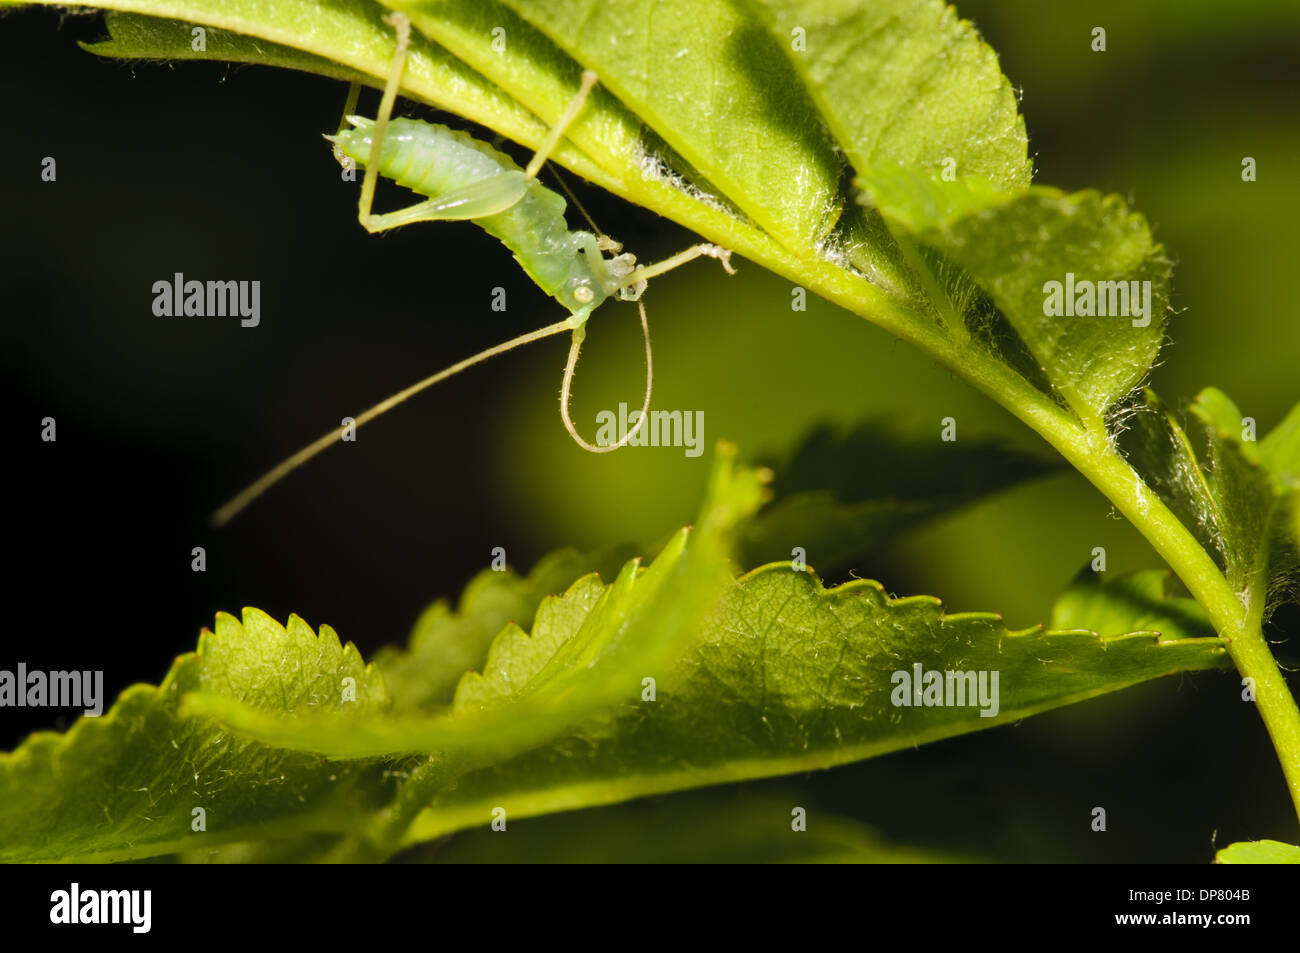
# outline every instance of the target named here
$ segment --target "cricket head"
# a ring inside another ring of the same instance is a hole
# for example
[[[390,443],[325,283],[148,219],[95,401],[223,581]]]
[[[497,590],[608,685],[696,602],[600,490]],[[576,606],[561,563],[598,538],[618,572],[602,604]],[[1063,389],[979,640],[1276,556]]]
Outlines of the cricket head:
[[[606,260],[606,267],[611,279],[611,293],[616,292],[620,300],[634,301],[639,299],[647,286],[647,280],[640,280],[628,284],[627,280],[636,269],[636,257],[631,253],[623,253]]]

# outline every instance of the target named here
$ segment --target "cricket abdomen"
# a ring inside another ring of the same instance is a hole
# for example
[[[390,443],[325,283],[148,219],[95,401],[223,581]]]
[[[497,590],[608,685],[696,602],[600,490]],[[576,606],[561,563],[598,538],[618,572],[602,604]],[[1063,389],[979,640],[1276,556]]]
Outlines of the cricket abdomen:
[[[568,308],[576,306],[569,292],[574,282],[589,279],[598,297],[606,296],[600,282],[595,280],[581,250],[584,233],[569,231],[564,215],[566,204],[563,197],[532,178],[521,200],[504,211],[472,220],[507,246],[534,282]],[[390,121],[384,136],[379,163],[380,174],[421,195],[437,198],[505,172],[523,172],[512,158],[463,132],[418,120],[396,119]],[[363,120],[354,128],[340,133],[336,140],[341,150],[363,168],[370,152],[372,122]]]

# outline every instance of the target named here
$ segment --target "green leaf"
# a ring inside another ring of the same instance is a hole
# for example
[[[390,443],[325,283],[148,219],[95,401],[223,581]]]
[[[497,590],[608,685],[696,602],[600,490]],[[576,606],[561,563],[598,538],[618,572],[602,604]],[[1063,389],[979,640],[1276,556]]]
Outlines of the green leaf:
[[[742,255],[778,268],[791,264],[787,247],[800,256],[831,227],[842,206],[833,176],[817,175],[818,164],[839,169],[814,118],[793,125],[777,111],[792,97],[804,102],[799,91],[730,67],[755,30],[740,30],[726,42],[693,44],[687,52],[673,45],[644,54],[652,65],[659,58],[651,89],[640,89],[640,77],[628,74],[627,57],[602,47],[603,29],[629,9],[593,10],[592,49],[577,49],[575,34],[547,29],[570,15],[554,6],[516,5],[490,0],[383,0],[386,6],[406,13],[421,33],[449,50],[546,121],[557,122],[577,91],[582,65],[596,68],[601,81],[564,137],[602,164],[607,181],[595,180],[612,191],[671,218]],[[901,285],[898,270],[888,255],[863,248],[871,279],[888,289]],[[761,163],[722,138],[736,133],[780,139]],[[690,21],[718,33],[731,0],[710,0],[710,18]],[[736,88],[755,84],[777,97],[772,109],[756,98],[729,99]],[[845,278],[833,265],[804,260],[805,265]],[[796,125],[810,132],[813,144],[801,143]],[[716,99],[716,111],[701,111],[698,103]],[[870,299],[879,292],[861,281],[861,291]],[[693,161],[701,148],[707,152],[708,162]],[[719,114],[742,124],[734,126],[718,121]],[[656,18],[669,13],[658,2]],[[780,168],[791,174],[789,181],[778,177]],[[683,58],[696,68],[683,72]],[[783,248],[757,225],[785,243]],[[615,39],[626,44],[626,31]],[[630,26],[633,35],[645,25]]]
[[[464,863],[905,863],[961,863],[967,858],[886,843],[866,825],[819,810],[802,797],[753,794],[742,797],[713,792],[670,797],[533,819],[508,827],[509,838],[490,830],[462,832],[448,844],[413,850],[398,859],[405,862]],[[806,830],[792,829],[792,813],[797,806],[805,809]]]
[[[1294,544],[1300,546],[1300,500],[1293,497],[1290,506],[1290,525],[1291,539]]]
[[[1102,575],[1085,567],[1053,606],[1051,627],[1055,629],[1090,629],[1104,636],[1147,631],[1167,640],[1187,638],[1216,638],[1216,633],[1203,609],[1192,599],[1174,595],[1174,577],[1166,570],[1140,571],[1104,581]]]
[[[1272,840],[1234,843],[1216,853],[1215,862],[1219,864],[1300,864],[1300,847]]]
[[[407,832],[407,844],[490,822],[492,807],[504,807],[509,817],[523,817],[712,784],[829,767],[997,725],[1174,672],[1217,667],[1228,661],[1221,641],[1215,638],[1162,638],[1146,634],[1099,636],[1091,632],[1008,631],[994,614],[945,615],[938,600],[926,597],[890,600],[876,582],[858,581],[827,591],[813,575],[791,571],[789,563],[765,567],[742,577],[701,627],[675,670],[659,679],[656,701],[624,704],[616,714],[587,723],[544,746],[497,765],[467,773],[433,799]],[[999,672],[997,714],[983,718],[978,707],[894,706],[895,677],[917,663],[926,671]]]
[[[773,38],[745,14],[736,0],[623,0],[577,4],[563,0],[505,0],[506,4],[579,63],[598,72],[602,84],[756,223],[798,255],[809,256],[838,219],[842,206],[838,189],[839,167],[828,136],[817,120],[804,91]]]
[[[254,0],[108,0],[99,7],[122,12],[106,17],[112,40],[86,47],[99,55],[154,59],[216,59],[284,66],[349,81],[360,80],[382,87],[395,49],[393,28],[381,20],[382,7],[364,0],[277,0],[273,5]],[[494,128],[513,139],[535,147],[545,138],[548,128],[522,105],[442,48],[415,35],[403,77],[403,94]],[[613,184],[596,163],[568,143],[561,144],[555,157],[588,178],[607,187]],[[195,24],[207,28],[206,51],[193,50],[191,31]]]
[[[955,215],[958,201],[966,209],[1001,192],[1019,192],[1028,187],[1032,170],[1023,118],[1019,115],[1016,95],[1000,69],[996,55],[981,39],[976,29],[941,0],[881,0],[867,4],[849,0],[752,0],[811,95],[837,144],[842,148],[876,207],[913,228]]]
[[[987,322],[967,309],[974,303],[958,277],[943,274],[944,264],[911,247],[913,237],[960,268],[993,302],[1058,396],[1086,422],[1099,425],[1108,408],[1147,375],[1162,341],[1169,268],[1144,221],[1116,198],[1029,188],[1031,168],[1016,98],[995,57],[973,28],[939,0],[887,0],[867,5],[844,0],[753,0],[805,83],[834,138],[853,165],[862,202],[887,218],[922,289],[951,335],[963,341]],[[1133,326],[1130,314],[1074,314],[1074,297],[1059,315],[1045,313],[1046,283],[1076,279],[1088,282],[1150,282],[1150,311]],[[1004,353],[1016,345],[991,348],[1015,367],[1019,363]]]
[[[785,44],[837,142],[853,164],[862,202],[887,217],[922,291],[951,335],[962,341],[987,329],[988,319],[967,309],[977,302],[964,287],[969,282],[989,296],[1019,343],[990,343],[992,352],[1019,368],[1011,352],[1026,349],[1051,387],[1085,422],[1099,425],[1107,409],[1145,377],[1162,341],[1169,268],[1143,221],[1116,199],[1085,192],[1071,197],[1052,189],[1030,189],[1024,130],[1010,86],[974,30],[941,2],[887,2],[862,6],[839,0],[762,0],[769,24],[779,37],[806,30],[807,49]],[[1046,313],[1047,282],[1150,282],[1150,312],[1133,327],[1130,314],[1074,314],[1074,295],[1059,315]],[[966,272],[964,276],[945,274],[945,260]],[[940,260],[912,247],[916,237]],[[872,89],[865,102],[856,89]],[[1020,371],[1034,384],[1038,373]]]
[[[1259,444],[1259,459],[1274,478],[1278,491],[1284,493],[1300,491],[1300,404],[1297,404],[1277,427],[1272,430]]]
[[[574,96],[580,81],[581,68],[546,37],[497,0],[388,0],[382,5],[408,15],[418,35],[451,52],[492,85],[508,91],[515,100],[549,122],[558,118]],[[598,87],[590,94],[577,121],[569,129],[564,139],[576,144],[604,168],[607,178],[626,180],[640,165],[643,154],[640,123],[608,90]],[[504,42],[507,55],[498,47]]]
[[[1141,215],[1131,212],[1121,198],[1089,191],[1071,194],[1044,187],[1037,187],[953,221],[918,232],[920,240],[962,268],[991,299],[1041,368],[1057,395],[1084,421],[1099,426],[1108,408],[1136,387],[1148,373],[1163,340],[1170,276],[1169,264]],[[1133,281],[1144,304],[1140,309],[1129,293]],[[1095,291],[1090,305],[1083,299],[1085,287]],[[1053,291],[1058,292],[1061,313],[1054,313]]]
[[[806,796],[793,792],[787,795],[743,789],[696,792],[515,821],[508,818],[508,838],[493,830],[467,830],[451,838],[414,846],[392,859],[403,864],[522,863],[912,863],[970,863],[974,857],[924,848],[891,844],[866,825],[819,809]],[[232,844],[192,851],[173,859],[188,863],[307,863],[335,859],[338,840],[318,837],[272,842]],[[792,828],[794,806],[806,807],[806,830],[797,831]]]
[[[1126,419],[1130,424],[1120,440],[1128,461],[1215,558],[1235,592],[1243,596],[1254,613],[1263,613],[1268,598],[1284,590],[1300,561],[1300,536],[1293,525],[1300,496],[1300,408],[1295,408],[1265,439],[1255,442],[1252,423],[1224,393],[1211,387],[1200,394],[1190,408],[1205,449],[1203,462],[1178,422],[1149,390]]]
[[[910,233],[919,233],[935,227],[949,227],[965,217],[996,205],[1004,194],[986,180],[968,177],[954,181],[947,181],[911,167],[890,170],[876,170],[865,176],[861,175],[854,179],[854,185],[859,191],[859,200],[866,207],[886,216],[890,222],[899,223]]]
[[[315,834],[289,837],[278,836],[263,841],[248,841],[199,847],[171,856],[155,858],[158,863],[212,864],[301,864],[329,862],[343,835],[333,834]]]
[[[1243,596],[1251,612],[1262,616],[1269,591],[1297,567],[1297,550],[1287,523],[1293,503],[1290,469],[1300,436],[1293,414],[1261,444],[1246,438],[1247,422],[1235,404],[1221,391],[1210,387],[1199,394],[1190,412],[1200,422],[1208,448],[1209,477],[1208,486],[1217,509],[1228,583]]]
[[[123,860],[260,837],[350,830],[358,818],[391,798],[395,786],[381,766],[360,762],[334,764],[317,755],[272,748],[234,735],[212,724],[177,718],[180,696],[196,690],[239,701],[255,710],[309,709],[364,716],[388,707],[382,677],[326,626],[316,635],[295,615],[284,628],[257,610],[245,609],[243,623],[226,614],[217,615],[215,631],[202,633],[196,652],[179,657],[160,686],[137,685],[127,689],[105,715],[80,718],[66,734],[36,732],[13,752],[0,755],[0,862],[55,862]],[[195,808],[205,811],[206,831],[193,831]],[[356,700],[343,700],[349,678]]]
[[[216,28],[207,28],[203,49],[195,49],[191,25],[183,22],[109,10],[103,15],[110,39],[80,43],[87,51],[99,56],[127,59],[206,60],[280,67],[321,75],[348,82],[357,82],[374,85],[378,79],[368,74],[294,48]]]
[[[1223,516],[1187,434],[1154,392],[1147,388],[1129,416],[1125,418],[1126,426],[1119,436],[1124,455],[1150,488],[1158,494],[1207,551],[1214,556],[1221,567],[1225,565]]]
[[[610,590],[593,574],[576,581],[562,598],[545,600],[540,604],[531,635],[515,625],[508,625],[491,644],[482,672],[465,671],[456,688],[453,707],[456,714],[476,712],[502,706],[535,690],[541,673],[551,664],[561,668],[564,664],[560,656],[563,649],[583,627],[593,609],[600,604]],[[636,561],[631,561],[613,585],[614,589],[635,583]],[[620,592],[610,592],[602,608],[606,609],[619,601]],[[601,628],[598,624],[588,628],[589,632]]]
[[[980,324],[965,312],[978,296],[967,278],[916,249],[906,233],[918,233],[953,221],[1028,187],[1032,171],[1024,122],[1018,111],[1017,96],[1001,72],[996,57],[974,28],[941,0],[888,0],[867,4],[844,0],[750,0],[799,75],[837,144],[851,162],[863,216],[856,228],[871,237],[847,249],[849,260],[876,283],[907,299],[916,312],[928,312],[961,341],[967,337],[966,324]],[[882,213],[895,228],[893,235],[881,219]],[[892,251],[900,252],[904,264],[895,261]]]
[[[574,550],[561,550],[542,559],[525,578],[510,571],[482,570],[466,587],[455,610],[443,599],[426,608],[415,623],[407,648],[383,648],[373,658],[393,696],[396,712],[432,709],[450,704],[458,681],[469,670],[483,667],[491,642],[506,625],[517,620],[532,620],[546,596],[565,590],[576,579],[592,572],[614,576],[631,555],[626,547],[617,547],[582,556]]]
[[[640,696],[643,679],[656,677],[680,655],[682,643],[725,582],[728,542],[737,522],[757,509],[763,494],[760,473],[733,467],[735,447],[720,448],[707,501],[695,531],[681,530],[647,570],[641,571],[638,560],[630,561],[608,587],[592,576],[577,581],[561,599],[542,602],[531,636],[510,625],[494,640],[483,675],[467,674],[460,683],[452,713],[429,716],[390,714],[364,719],[296,713],[291,706],[272,713],[221,695],[196,692],[184,698],[183,714],[215,718],[233,730],[271,744],[346,758],[436,752],[458,765],[488,763],[534,746],[620,702]]]
[[[791,558],[793,547],[803,548],[808,563],[825,573],[845,568],[891,541],[893,537],[932,518],[1020,482],[1061,468],[1058,463],[990,441],[940,442],[935,432],[924,438],[878,422],[868,422],[840,434],[826,426],[813,431],[783,463],[772,462],[776,476],[772,485],[773,499],[756,517],[745,522],[740,535],[740,564],[750,566]]]
[[[1274,559],[1288,571],[1300,564],[1300,404],[1296,404],[1280,424],[1271,431],[1259,444],[1259,461],[1272,477],[1274,495],[1278,498],[1281,510],[1275,548],[1286,554]]]
[[[1210,387],[1199,394],[1191,409],[1192,414],[1201,423],[1208,448],[1209,486],[1220,513],[1220,529],[1225,537],[1224,546],[1228,562],[1227,573],[1230,584],[1239,591],[1246,589],[1252,575],[1262,570],[1267,548],[1268,523],[1273,506],[1273,496],[1268,473],[1259,465],[1257,447],[1242,441],[1243,417],[1233,402],[1221,391]]]

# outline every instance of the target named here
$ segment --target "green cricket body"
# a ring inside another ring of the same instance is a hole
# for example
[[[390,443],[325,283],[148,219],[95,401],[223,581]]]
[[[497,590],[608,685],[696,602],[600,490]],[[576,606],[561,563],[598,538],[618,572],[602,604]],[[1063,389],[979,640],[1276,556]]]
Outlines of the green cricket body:
[[[638,268],[633,254],[618,254],[618,243],[590,232],[570,230],[565,219],[565,198],[540,184],[535,176],[597,81],[596,73],[584,70],[581,89],[526,169],[522,169],[508,156],[465,133],[441,125],[408,119],[386,120],[376,163],[366,174],[357,217],[371,233],[417,222],[471,220],[508,247],[529,278],[570,312],[570,317],[492,347],[431,375],[365,410],[272,468],[213,514],[213,525],[224,525],[274,484],[354,430],[437,383],[497,355],[556,334],[571,332],[571,341],[561,389],[561,417],[569,434],[585,450],[601,454],[626,446],[648,418],[653,380],[649,329],[643,304],[639,309],[646,350],[646,391],[638,423],[614,444],[591,445],[580,436],[569,414],[571,384],[590,313],[611,296],[638,302],[648,280],[702,254],[716,257],[730,273],[729,251],[713,245],[697,245],[649,268]],[[345,117],[352,126],[325,138],[334,143],[337,157],[346,157],[357,168],[365,168],[374,150],[376,121],[353,115]],[[372,213],[374,183],[379,175],[426,197],[425,201],[389,213]],[[397,92],[410,33],[410,22],[399,12],[390,21],[397,29],[397,55],[381,105],[382,115],[389,116]],[[349,100],[354,103],[358,87],[354,86]],[[606,249],[617,253],[605,259]]]
[[[616,277],[602,256],[594,234],[569,229],[564,216],[566,203],[563,197],[526,174],[510,157],[461,131],[421,120],[391,119],[384,134],[378,170],[382,176],[433,200],[479,184],[491,192],[498,182],[503,194],[522,193],[520,199],[502,211],[478,217],[465,216],[503,243],[534,282],[583,322],[592,310],[617,291]],[[341,132],[333,141],[362,169],[370,155],[372,121],[351,117],[355,127]]]

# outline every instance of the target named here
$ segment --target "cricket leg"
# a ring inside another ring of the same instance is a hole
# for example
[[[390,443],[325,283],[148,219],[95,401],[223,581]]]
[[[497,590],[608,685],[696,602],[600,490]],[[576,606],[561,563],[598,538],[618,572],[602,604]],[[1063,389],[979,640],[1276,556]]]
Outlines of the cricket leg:
[[[416,222],[429,221],[469,220],[497,214],[517,204],[526,194],[530,181],[519,169],[498,174],[436,197],[387,213],[368,215],[363,224],[372,234]]]
[[[593,70],[584,70],[579,89],[530,161],[525,171],[528,178],[535,178],[569,127],[579,114],[598,78]]]
[[[384,20],[396,29],[396,48],[379,109],[373,126],[372,137],[358,208],[358,216],[362,225],[369,228],[372,217],[372,206],[378,175],[379,160],[382,155],[382,144],[400,86],[410,42],[410,20],[403,14],[395,12],[384,16]]]
[[[735,274],[735,269],[730,262],[731,251],[714,244],[701,243],[690,247],[666,259],[648,266],[639,266],[617,281],[615,287],[623,300],[638,300],[643,292],[648,280],[703,256],[711,257],[720,261],[727,274]]]

